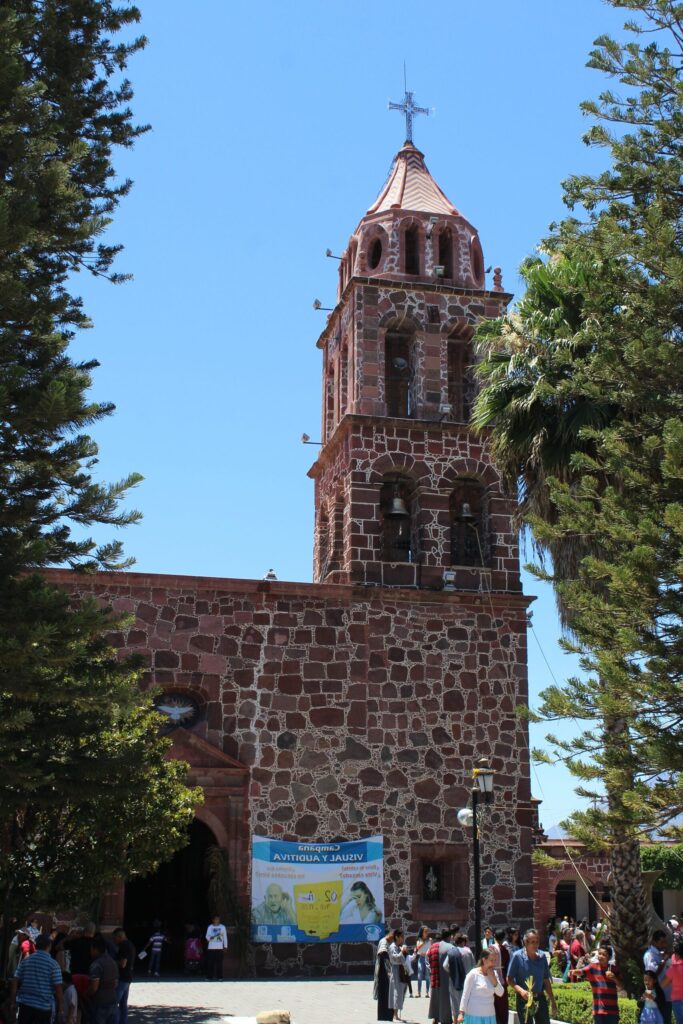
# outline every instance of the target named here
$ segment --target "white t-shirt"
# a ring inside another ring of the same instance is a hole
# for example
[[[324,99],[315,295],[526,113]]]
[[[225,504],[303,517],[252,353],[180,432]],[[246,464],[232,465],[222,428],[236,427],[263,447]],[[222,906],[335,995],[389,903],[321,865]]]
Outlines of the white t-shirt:
[[[217,925],[211,924],[207,927],[206,938],[209,950],[224,949],[228,948],[227,932],[225,927],[222,923]]]

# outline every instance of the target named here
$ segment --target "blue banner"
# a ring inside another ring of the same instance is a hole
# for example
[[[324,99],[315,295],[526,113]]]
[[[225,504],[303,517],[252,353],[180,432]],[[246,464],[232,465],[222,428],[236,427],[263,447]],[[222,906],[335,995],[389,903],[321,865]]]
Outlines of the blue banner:
[[[253,836],[252,847],[251,937],[253,942],[377,942],[384,933],[383,836],[374,836],[365,840],[336,843],[300,843]]]

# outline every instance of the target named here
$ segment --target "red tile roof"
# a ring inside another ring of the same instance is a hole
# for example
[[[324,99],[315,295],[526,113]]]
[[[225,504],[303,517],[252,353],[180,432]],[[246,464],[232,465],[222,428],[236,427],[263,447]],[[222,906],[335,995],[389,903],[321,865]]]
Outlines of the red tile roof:
[[[368,210],[368,214],[372,214],[398,208],[410,211],[458,216],[459,212],[448,199],[433,179],[424,162],[424,155],[410,143],[406,143],[397,155],[386,183],[383,187],[377,200]]]

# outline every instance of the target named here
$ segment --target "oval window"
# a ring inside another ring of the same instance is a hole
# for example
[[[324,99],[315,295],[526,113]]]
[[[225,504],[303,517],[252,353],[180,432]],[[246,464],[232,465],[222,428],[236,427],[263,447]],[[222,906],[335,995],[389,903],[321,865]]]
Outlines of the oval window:
[[[369,269],[373,270],[377,268],[382,258],[382,243],[380,238],[375,238],[370,246],[368,258],[368,263]]]
[[[470,246],[471,262],[471,272],[475,285],[479,286],[483,285],[484,279],[484,272],[483,255],[480,242],[476,235],[471,238]]]

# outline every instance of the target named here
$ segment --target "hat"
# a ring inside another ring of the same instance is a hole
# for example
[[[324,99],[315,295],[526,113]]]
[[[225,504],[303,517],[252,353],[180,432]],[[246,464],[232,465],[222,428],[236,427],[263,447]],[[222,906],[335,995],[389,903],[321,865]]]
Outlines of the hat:
[[[51,940],[49,934],[41,934],[36,937],[35,942],[35,946],[37,950],[44,950],[48,948],[51,944]]]

